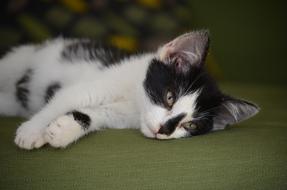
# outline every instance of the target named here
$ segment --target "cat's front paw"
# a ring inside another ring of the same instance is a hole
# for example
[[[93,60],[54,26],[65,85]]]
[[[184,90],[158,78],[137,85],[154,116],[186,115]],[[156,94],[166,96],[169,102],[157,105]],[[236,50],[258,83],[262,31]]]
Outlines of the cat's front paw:
[[[28,122],[23,123],[20,127],[19,126],[16,132],[16,136],[14,141],[18,147],[30,150],[35,148],[39,148],[45,144],[46,142],[43,137],[43,128],[42,128],[39,126],[37,126],[28,121]]]
[[[75,141],[84,134],[83,130],[80,124],[76,121],[75,121],[73,116],[69,114],[70,115],[65,115],[58,118],[54,121],[50,123],[48,127],[46,128],[44,136],[47,142],[52,146],[58,148],[58,147],[63,148],[64,148],[71,143]]]

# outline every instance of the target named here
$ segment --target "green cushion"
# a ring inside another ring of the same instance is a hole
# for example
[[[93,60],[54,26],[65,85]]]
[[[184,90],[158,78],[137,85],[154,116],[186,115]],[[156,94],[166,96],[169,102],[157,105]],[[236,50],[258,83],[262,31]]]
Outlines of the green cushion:
[[[287,100],[287,90],[279,86],[244,85],[232,83],[221,85],[228,92],[252,100],[260,105],[261,111],[256,117],[221,132],[216,132],[192,138],[165,141],[153,140],[143,137],[138,130],[107,130],[88,135],[77,143],[65,149],[56,149],[46,146],[38,150],[28,151],[18,149],[13,142],[16,128],[22,120],[17,118],[0,118],[0,189],[6,190],[59,189],[198,189],[261,189],[287,189]]]

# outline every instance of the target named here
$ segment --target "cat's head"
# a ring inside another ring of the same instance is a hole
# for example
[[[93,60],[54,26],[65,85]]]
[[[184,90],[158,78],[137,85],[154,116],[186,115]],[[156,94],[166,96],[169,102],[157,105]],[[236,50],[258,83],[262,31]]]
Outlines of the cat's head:
[[[226,125],[231,125],[247,119],[256,114],[260,110],[257,106],[249,102],[231,97],[223,94],[219,89],[214,81],[205,70],[204,65],[205,59],[207,55],[209,43],[209,35],[207,31],[194,31],[180,36],[161,47],[159,49],[155,58],[151,60],[143,84],[143,88],[144,92],[141,117],[141,130],[145,136],[153,138],[164,139],[177,138],[198,135],[206,133],[212,130],[224,129]]]

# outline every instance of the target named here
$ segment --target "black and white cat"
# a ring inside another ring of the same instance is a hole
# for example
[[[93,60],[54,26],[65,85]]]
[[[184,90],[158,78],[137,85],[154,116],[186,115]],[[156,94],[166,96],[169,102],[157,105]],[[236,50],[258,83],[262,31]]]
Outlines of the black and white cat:
[[[86,134],[105,128],[139,128],[147,138],[168,139],[186,137],[207,133],[212,130],[219,130],[224,129],[226,125],[235,124],[256,114],[260,108],[251,103],[224,95],[218,88],[204,68],[204,64],[208,49],[209,39],[207,31],[194,31],[180,36],[159,48],[157,52],[145,54],[122,57],[118,51],[102,47],[90,40],[76,40],[58,39],[47,42],[41,45],[30,45],[17,47],[0,60],[0,115],[32,117],[18,128],[16,133],[15,142],[20,148],[29,149],[39,148],[47,143],[54,147],[65,147]]]

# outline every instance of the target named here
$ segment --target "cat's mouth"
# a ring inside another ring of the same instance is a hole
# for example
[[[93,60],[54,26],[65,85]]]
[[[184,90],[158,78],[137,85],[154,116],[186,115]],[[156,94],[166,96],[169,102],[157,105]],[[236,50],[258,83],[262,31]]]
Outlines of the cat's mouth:
[[[186,137],[190,136],[190,134],[186,128],[180,125],[178,126],[177,126],[173,132],[174,133],[169,134],[165,134],[157,133],[155,134],[155,138],[161,140],[175,139],[178,138]]]
[[[174,129],[170,134],[167,130],[163,127],[165,126],[161,126],[159,130],[155,133],[155,138],[160,139],[168,139],[173,138],[172,135],[178,131],[187,131],[196,130],[196,126],[197,127],[191,120],[189,121],[180,122]]]
[[[142,122],[141,130],[144,135],[149,138],[162,139],[170,139],[183,137],[188,136],[189,132],[190,131],[196,127],[192,121],[192,117],[189,116],[191,115],[185,112],[180,113],[169,118],[163,122],[150,122],[154,120],[150,119],[145,119],[143,123]]]
[[[142,130],[143,133],[146,137],[151,138],[162,140],[172,139],[182,137],[188,136],[189,135],[188,131],[193,130],[196,128],[192,121],[185,121],[179,123],[174,127],[173,131],[168,131],[165,126],[162,126],[157,130],[150,127],[146,127],[146,130]]]

